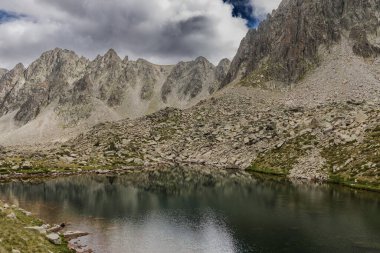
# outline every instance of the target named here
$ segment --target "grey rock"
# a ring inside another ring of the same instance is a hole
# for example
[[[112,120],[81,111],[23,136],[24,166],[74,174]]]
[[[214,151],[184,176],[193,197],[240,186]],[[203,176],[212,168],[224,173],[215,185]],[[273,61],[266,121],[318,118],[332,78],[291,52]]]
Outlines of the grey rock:
[[[359,111],[359,113],[358,111],[355,117],[355,120],[356,122],[361,124],[366,122],[368,119],[368,117],[363,111]]]
[[[47,234],[46,237],[50,242],[56,245],[58,245],[62,244],[62,241],[60,236],[56,233],[49,233],[51,234]]]
[[[6,217],[13,220],[17,219],[17,217],[15,213],[14,212],[10,212],[12,213],[9,213]]]
[[[14,165],[13,167],[12,165],[12,170],[19,170],[20,168],[20,166],[18,165]]]
[[[77,238],[89,235],[90,234],[86,232],[76,231],[67,231],[63,233],[64,238],[69,241]]]
[[[32,169],[33,167],[31,163],[32,162],[26,161],[24,161],[21,165],[21,169]]]

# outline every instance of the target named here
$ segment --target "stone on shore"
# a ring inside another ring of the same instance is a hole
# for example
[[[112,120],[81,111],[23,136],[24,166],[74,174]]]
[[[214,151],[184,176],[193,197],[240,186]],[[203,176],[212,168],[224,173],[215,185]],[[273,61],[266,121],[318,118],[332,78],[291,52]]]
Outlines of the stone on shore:
[[[56,233],[51,233],[47,235],[46,238],[52,243],[56,245],[58,245],[62,244],[62,241],[60,236]]]

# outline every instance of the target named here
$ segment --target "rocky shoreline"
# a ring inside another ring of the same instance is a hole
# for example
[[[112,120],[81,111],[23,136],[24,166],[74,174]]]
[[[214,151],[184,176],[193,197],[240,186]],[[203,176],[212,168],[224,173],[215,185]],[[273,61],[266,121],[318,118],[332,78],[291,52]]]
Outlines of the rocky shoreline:
[[[10,252],[14,253],[31,252],[51,252],[62,253],[67,252],[88,253],[92,251],[83,251],[81,246],[77,244],[68,242],[79,237],[89,235],[87,233],[76,231],[61,231],[65,228],[66,224],[56,225],[50,225],[35,217],[29,212],[15,205],[10,205],[4,202],[0,201],[0,224],[1,228],[0,233],[0,252]]]

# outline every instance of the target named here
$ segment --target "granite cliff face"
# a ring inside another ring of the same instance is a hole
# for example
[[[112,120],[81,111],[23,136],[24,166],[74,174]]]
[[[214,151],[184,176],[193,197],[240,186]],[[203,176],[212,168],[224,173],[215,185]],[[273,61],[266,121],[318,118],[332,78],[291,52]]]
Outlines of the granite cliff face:
[[[230,62],[224,59],[217,67],[210,63],[207,59],[200,57],[193,61],[180,63],[172,66],[164,66],[156,65],[144,60],[130,61],[126,58],[122,60],[113,49],[109,50],[105,55],[96,57],[93,61],[78,56],[72,51],[57,48],[44,53],[26,69],[22,64],[18,64],[15,68],[9,71],[0,70],[0,128],[3,132],[12,131],[33,121],[37,118],[44,118],[45,126],[51,121],[66,127],[73,127],[80,123],[90,126],[103,121],[121,119],[127,117],[133,118],[151,113],[168,106],[183,108],[187,107],[205,98],[218,89],[222,80],[225,76]]]
[[[223,86],[237,79],[243,79],[248,84],[253,85],[273,80],[282,82],[287,84],[297,82],[309,71],[320,64],[319,51],[321,47],[328,48],[332,45],[346,39],[350,41],[350,46],[354,53],[366,58],[380,55],[379,19],[380,15],[380,2],[375,0],[362,0],[358,1],[350,0],[284,0],[278,9],[268,16],[266,20],[259,25],[258,29],[250,30],[242,41],[239,49],[232,63],[226,79],[223,81]]]

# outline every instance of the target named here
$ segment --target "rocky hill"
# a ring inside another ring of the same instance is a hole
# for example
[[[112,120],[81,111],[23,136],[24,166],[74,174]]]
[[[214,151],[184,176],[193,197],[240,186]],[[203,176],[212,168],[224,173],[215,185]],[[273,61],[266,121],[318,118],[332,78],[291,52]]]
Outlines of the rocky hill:
[[[271,14],[257,29],[250,30],[244,39],[243,39],[226,78],[223,83],[226,85],[236,79],[244,79],[245,85],[257,85],[269,81],[276,81],[287,84],[293,83],[302,79],[308,71],[320,65],[320,48],[329,48],[333,45],[344,40],[349,40],[351,50],[357,55],[367,58],[374,57],[380,54],[379,26],[380,2],[373,0],[352,1],[348,0],[329,0],[325,1],[319,0],[284,0],[278,9]]]
[[[1,109],[4,115],[0,122],[10,115],[20,122],[26,122],[43,113],[41,109],[54,105],[54,112],[68,124],[101,115],[99,108],[104,108],[105,119],[114,115],[127,115],[126,110],[138,110],[138,115],[165,105],[174,105],[179,108],[197,102],[202,98],[211,97],[185,109],[167,108],[146,116],[100,124],[62,144],[45,147],[37,152],[35,147],[18,149],[4,147],[0,165],[5,171],[38,170],[57,172],[64,170],[112,169],[133,166],[199,164],[214,167],[236,168],[268,173],[285,175],[291,178],[338,182],[355,187],[380,190],[380,43],[379,2],[372,0],[351,1],[347,0],[284,0],[278,9],[256,30],[251,30],[243,40],[236,56],[231,64],[226,59],[216,67],[203,58],[173,66],[156,66],[143,61],[131,62],[119,59],[113,51],[91,62],[79,58],[67,66],[63,63],[73,58],[66,57],[55,65],[36,68],[32,72],[43,74],[28,75],[21,64],[1,78],[0,97],[4,97]],[[33,91],[33,98],[23,95]],[[73,64],[78,71],[72,72]],[[66,87],[62,92],[58,87]],[[50,102],[56,98],[56,104]]]
[[[50,141],[65,135],[65,129],[78,133],[74,128],[91,126],[99,122],[112,121],[128,117],[133,118],[151,113],[168,106],[185,108],[198,102],[218,89],[228,70],[230,62],[224,59],[217,67],[202,57],[190,62],[181,62],[173,66],[162,66],[153,64],[144,60],[130,61],[126,58],[122,60],[112,48],[103,56],[99,56],[91,61],[68,50],[56,49],[44,53],[27,68],[20,64],[8,72],[1,70],[0,75],[0,141],[15,143],[19,140],[35,140]]]

